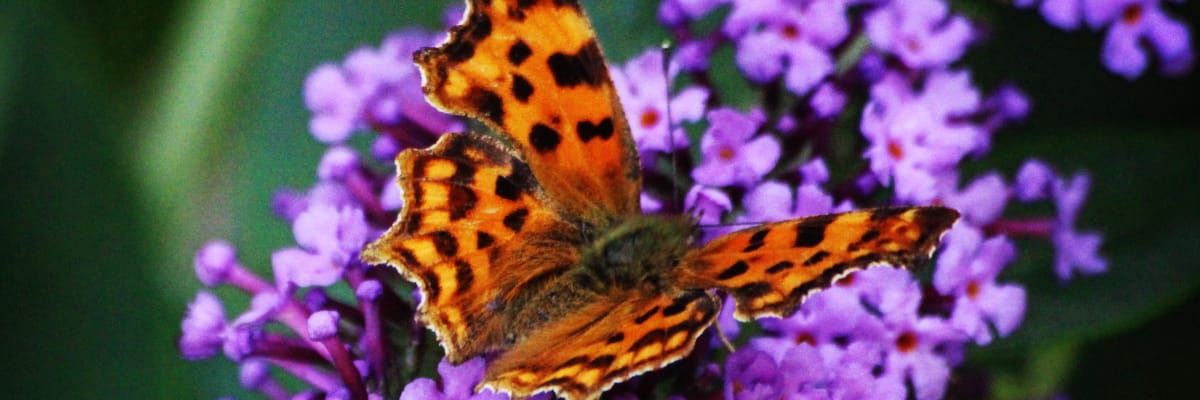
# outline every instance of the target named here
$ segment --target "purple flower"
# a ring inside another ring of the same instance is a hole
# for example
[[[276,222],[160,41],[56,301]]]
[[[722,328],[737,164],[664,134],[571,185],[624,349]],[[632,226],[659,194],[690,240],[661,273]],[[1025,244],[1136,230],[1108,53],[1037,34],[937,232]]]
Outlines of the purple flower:
[[[219,351],[224,340],[222,335],[226,325],[224,309],[219,299],[214,295],[206,291],[199,291],[196,296],[188,306],[188,310],[182,322],[182,334],[178,343],[180,351],[185,359],[196,360],[212,357]]]
[[[1064,30],[1073,30],[1078,27],[1082,19],[1082,0],[1045,0],[1040,3],[1039,11],[1050,24]],[[1026,8],[1033,5],[1034,0],[1017,0],[1013,4],[1020,8]]]
[[[1191,49],[1188,29],[1184,24],[1166,15],[1159,6],[1159,0],[1106,0],[1084,2],[1083,15],[1092,28],[1109,25],[1102,51],[1102,59],[1106,67],[1116,73],[1129,79],[1135,78],[1141,74],[1148,63],[1147,50],[1140,44],[1144,42],[1156,52],[1160,60],[1160,68],[1165,75],[1179,75],[1190,70],[1195,57]]]
[[[456,366],[443,359],[438,365],[437,369],[442,381],[442,389],[439,390],[437,383],[430,378],[418,378],[409,383],[404,389],[400,397],[401,400],[499,400],[508,399],[507,395],[495,393],[488,388],[476,394],[474,388],[483,379],[485,362],[482,358],[475,358]],[[533,397],[545,400],[549,396],[544,394]]]
[[[725,373],[725,398],[740,400],[764,400],[781,398],[782,390],[779,373],[779,368],[775,361],[766,353],[747,347],[735,352],[726,360]]]
[[[760,1],[737,1],[723,29],[729,35],[737,40],[736,60],[741,70],[752,81],[765,83],[783,74],[785,86],[795,94],[806,94],[834,70],[834,58],[826,51],[844,40],[849,30],[849,24],[845,16],[845,6],[841,1],[807,2]]]
[[[1018,171],[1015,180],[1014,189],[1016,196],[1019,200],[1027,202],[1041,199],[1046,197],[1051,180],[1054,179],[1054,174],[1050,167],[1043,162],[1035,158],[1032,158],[1025,161]]]
[[[780,156],[781,149],[777,140],[769,135],[753,136],[761,122],[748,115],[742,114],[730,109],[723,108],[709,112],[708,117],[710,126],[701,139],[701,148],[704,158],[703,162],[694,169],[691,176],[697,183],[708,186],[724,186],[735,185],[750,186],[757,182],[774,167]]]
[[[406,122],[430,132],[446,132],[457,125],[453,118],[437,111],[426,102],[420,88],[420,75],[411,60],[411,54],[419,48],[434,44],[434,38],[427,33],[412,31],[389,36],[378,49],[365,47],[352,52],[341,65],[326,64],[313,71],[306,80],[304,94],[306,105],[314,114],[310,122],[310,129],[316,138],[326,143],[342,143],[355,131],[368,128],[389,127],[400,128]]]
[[[753,223],[760,223],[828,213],[833,210],[833,198],[814,184],[806,183],[798,187],[794,196],[792,189],[787,185],[777,181],[766,181],[747,192],[743,200],[747,212],[737,219],[742,222]]]
[[[722,215],[727,212],[732,210],[732,202],[728,195],[718,189],[697,185],[692,187],[685,196],[685,208],[692,211],[697,217],[699,223],[704,224],[715,224],[719,223]]]
[[[810,99],[810,105],[818,116],[824,118],[830,118],[839,114],[844,107],[847,101],[846,94],[830,83],[824,83],[819,86]]]
[[[884,342],[890,344],[884,363],[884,374],[903,381],[907,380],[911,381],[916,399],[936,399],[942,397],[950,374],[950,362],[938,353],[941,346],[953,346],[962,340],[962,334],[941,318],[919,316],[917,311],[921,298],[921,290],[917,284],[909,283],[900,290],[890,290],[882,293],[879,310],[887,324]]]
[[[980,231],[969,224],[959,223],[947,234],[946,245],[938,260],[933,282],[939,292],[956,298],[950,318],[951,325],[967,334],[978,344],[985,345],[991,342],[992,336],[989,324],[1002,336],[1007,336],[1019,326],[1025,311],[1025,290],[1017,285],[996,283],[996,278],[1006,265],[1015,258],[1016,250],[1012,243],[1003,236],[996,236],[984,240]]]
[[[212,287],[224,283],[231,270],[240,267],[236,259],[235,249],[227,241],[215,240],[207,243],[196,254],[194,263],[196,276],[204,285]]]
[[[934,189],[939,174],[949,171],[968,153],[987,144],[987,134],[980,128],[954,118],[977,111],[980,101],[979,93],[970,84],[970,75],[964,71],[935,71],[929,75],[921,91],[914,90],[908,80],[897,73],[888,73],[871,88],[871,99],[865,107],[861,128],[870,144],[864,155],[870,160],[872,172],[885,182],[894,179],[895,190],[900,201],[923,203],[932,200],[937,194]]]
[[[1078,174],[1067,179],[1057,179],[1051,184],[1054,201],[1058,209],[1058,223],[1051,238],[1057,251],[1055,261],[1055,270],[1061,281],[1069,280],[1075,270],[1084,275],[1093,275],[1107,270],[1107,261],[1097,253],[1102,240],[1101,236],[1094,232],[1076,232],[1075,225],[1079,212],[1090,186],[1090,178],[1084,174]]]
[[[982,175],[960,191],[946,190],[943,200],[946,205],[956,209],[963,215],[963,219],[979,226],[985,225],[999,218],[1008,202],[1010,190],[999,173],[993,172]]]
[[[913,68],[929,68],[945,66],[959,58],[973,38],[972,28],[964,16],[950,14],[947,3],[937,0],[911,0],[907,1],[892,1],[868,14],[866,18],[867,34],[875,47],[897,56],[906,65]]]
[[[708,97],[708,91],[700,87],[686,87],[673,98],[668,99],[668,82],[674,78],[675,72],[671,70],[670,77],[663,67],[662,54],[661,50],[651,49],[628,62],[624,68],[614,68],[610,72],[613,83],[617,89],[637,147],[645,159],[650,151],[670,151],[688,146],[687,134],[679,125],[683,121],[695,122],[703,116],[705,103]]]
[[[730,2],[732,0],[665,0],[660,4],[658,12],[660,22],[667,26],[679,26],[687,22],[700,18],[722,4]]]

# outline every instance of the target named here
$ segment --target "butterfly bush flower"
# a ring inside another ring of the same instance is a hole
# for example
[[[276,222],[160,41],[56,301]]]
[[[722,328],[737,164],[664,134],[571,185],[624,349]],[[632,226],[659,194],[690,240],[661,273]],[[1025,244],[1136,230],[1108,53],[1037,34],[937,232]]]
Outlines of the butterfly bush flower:
[[[1189,27],[1181,21],[1171,16],[1163,8],[1164,2],[1157,0],[1044,0],[1039,3],[1034,0],[1018,0],[1013,3],[1018,7],[1027,8],[1035,5],[1049,24],[1064,30],[1074,30],[1084,25],[1094,30],[1105,30],[1100,60],[1109,70],[1128,79],[1134,79],[1141,75],[1149,65],[1151,53],[1156,56],[1160,73],[1169,76],[1179,76],[1188,73],[1194,63],[1195,56],[1191,47]]]
[[[966,353],[1019,331],[1025,313],[1026,293],[1022,283],[1001,278],[1020,253],[1016,238],[1045,241],[1055,247],[1055,261],[1043,269],[1063,281],[1106,271],[1100,233],[1080,227],[1091,178],[1084,173],[1062,174],[1049,163],[1031,157],[1013,174],[992,170],[966,175],[961,167],[990,153],[993,135],[1026,119],[1034,104],[1014,83],[989,90],[977,86],[962,58],[977,39],[975,23],[945,0],[893,1],[667,0],[658,5],[659,19],[679,45],[668,63],[656,48],[609,68],[643,162],[643,212],[690,212],[702,228],[701,242],[746,225],[868,207],[939,203],[959,210],[963,218],[946,234],[927,283],[905,270],[879,267],[852,273],[808,297],[792,315],[737,323],[729,295],[716,323],[735,348],[729,351],[716,335],[697,341],[697,350],[660,373],[645,374],[610,389],[615,399],[667,394],[672,398],[787,399],[933,399],[947,394]],[[358,253],[393,223],[405,202],[389,164],[400,150],[430,146],[439,135],[467,128],[462,119],[437,112],[425,99],[411,53],[436,42],[438,34],[406,31],[385,37],[380,45],[351,50],[343,60],[314,67],[303,87],[311,137],[328,146],[311,187],[278,191],[270,207],[291,229],[295,243],[276,250],[269,259],[244,265],[233,244],[216,239],[200,247],[193,262],[198,280],[207,287],[227,287],[244,298],[231,302],[203,289],[189,303],[177,344],[184,359],[199,360],[223,355],[239,365],[242,386],[269,399],[503,399],[509,396],[475,388],[486,374],[487,360],[478,357],[455,366],[443,358],[415,316],[421,293],[400,280],[393,269],[363,265]],[[1017,0],[1017,7],[1036,7],[1050,23],[1064,29],[1105,30],[1104,65],[1123,76],[1138,77],[1153,57],[1164,74],[1185,73],[1193,61],[1187,27],[1169,14],[1171,4],[1152,0]],[[731,105],[709,68],[717,63],[731,65],[761,100]],[[374,141],[364,153],[346,143],[355,132],[373,134]],[[1013,214],[1013,203],[1049,204],[1052,212]],[[280,385],[284,373],[298,385]],[[842,154],[862,156],[847,164]],[[457,23],[461,8],[446,17]]]

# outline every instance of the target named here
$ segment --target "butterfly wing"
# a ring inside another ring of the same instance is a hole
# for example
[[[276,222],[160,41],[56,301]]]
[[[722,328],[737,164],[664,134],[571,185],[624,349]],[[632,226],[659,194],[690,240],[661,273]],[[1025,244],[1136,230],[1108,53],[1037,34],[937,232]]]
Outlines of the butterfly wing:
[[[878,265],[901,267],[915,267],[927,261],[944,232],[958,219],[957,211],[943,207],[912,207],[908,208],[885,208],[816,216],[768,224],[735,232],[718,238],[686,256],[680,265],[677,285],[683,288],[715,287],[727,291],[736,301],[736,317],[742,320],[765,315],[789,316],[809,293],[829,287],[835,280],[852,271]]]
[[[563,222],[544,201],[545,194],[534,179],[527,165],[510,153],[501,143],[482,134],[447,134],[429,149],[403,151],[396,159],[405,205],[398,221],[376,241],[365,247],[361,257],[369,264],[391,264],[406,278],[418,284],[423,298],[418,317],[437,334],[449,360],[459,362],[501,346],[505,318],[497,308],[544,274],[554,274],[557,266],[574,264],[578,258],[576,246],[564,241],[578,235],[573,224]]]
[[[481,386],[509,393],[519,397],[528,396],[540,391],[553,390],[566,399],[594,399],[614,384],[646,371],[656,369],[684,357],[691,352],[698,337],[714,320],[720,308],[720,301],[703,290],[688,290],[667,295],[659,294],[652,296],[645,293],[618,293],[604,301],[596,302],[562,320],[538,330],[490,364]]]
[[[512,141],[548,194],[570,214],[584,216],[590,220],[639,212],[640,168],[632,138],[594,33],[580,5],[575,1],[549,0],[470,0],[463,24],[452,29],[449,40],[437,48],[425,48],[414,56],[422,71],[424,91],[432,102],[444,110],[477,118]]]

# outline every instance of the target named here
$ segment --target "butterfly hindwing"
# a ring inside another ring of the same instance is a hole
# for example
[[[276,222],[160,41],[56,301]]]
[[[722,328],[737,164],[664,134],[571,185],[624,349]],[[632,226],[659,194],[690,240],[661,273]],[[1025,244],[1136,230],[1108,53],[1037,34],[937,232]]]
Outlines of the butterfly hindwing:
[[[736,316],[743,320],[764,315],[789,316],[809,293],[828,287],[838,278],[852,271],[878,265],[888,265],[896,267],[916,267],[927,261],[942,235],[958,218],[957,211],[942,207],[911,207],[907,208],[885,208],[816,216],[762,225],[725,235],[688,254],[681,263],[677,277],[679,287],[719,288],[731,294],[736,302]]]
[[[479,119],[512,141],[548,194],[569,213],[590,218],[639,213],[640,170],[636,151],[594,32],[580,5],[575,1],[551,0],[471,0],[462,25],[453,28],[447,42],[436,48],[428,48],[418,52],[414,58],[422,70],[424,90],[431,102],[445,110]]]
[[[613,384],[646,371],[659,368],[689,354],[700,334],[712,323],[720,309],[720,301],[703,290],[677,291],[669,295],[637,292],[613,293],[604,300],[595,302],[564,319],[537,331],[490,364],[481,386],[510,393],[520,398],[550,388],[566,399],[593,399]]]
[[[450,360],[458,362],[500,346],[507,318],[494,307],[522,290],[527,281],[552,266],[575,263],[577,246],[545,238],[570,237],[573,225],[562,222],[544,202],[544,193],[525,164],[508,152],[502,144],[481,134],[446,134],[430,149],[404,151],[397,158],[398,180],[403,190],[405,205],[397,223],[363,251],[363,260],[370,264],[389,264],[395,266],[405,278],[419,284],[423,298],[418,316],[437,333]],[[529,262],[530,254],[536,254],[541,263]]]

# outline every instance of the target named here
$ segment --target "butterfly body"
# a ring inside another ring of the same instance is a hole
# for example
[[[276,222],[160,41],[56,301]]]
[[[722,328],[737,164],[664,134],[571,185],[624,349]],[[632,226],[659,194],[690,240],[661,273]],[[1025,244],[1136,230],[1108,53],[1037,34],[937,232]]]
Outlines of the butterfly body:
[[[390,265],[422,291],[417,317],[435,333],[452,364],[485,355],[489,362],[481,386],[522,397],[550,390],[567,399],[594,399],[614,384],[685,357],[720,310],[719,292],[734,298],[738,319],[791,315],[807,295],[827,287],[846,273],[877,265],[912,267],[927,262],[940,238],[958,218],[958,212],[944,207],[910,207],[863,210],[769,223],[730,233],[702,245],[693,244],[697,226],[689,216],[640,214],[641,172],[636,149],[589,21],[577,2],[564,0],[470,0],[462,24],[452,29],[446,44],[415,53],[427,98],[442,110],[478,118],[500,137],[479,133],[447,133],[428,149],[408,149],[397,155],[398,180],[406,202],[396,223],[361,253],[365,263]]]

